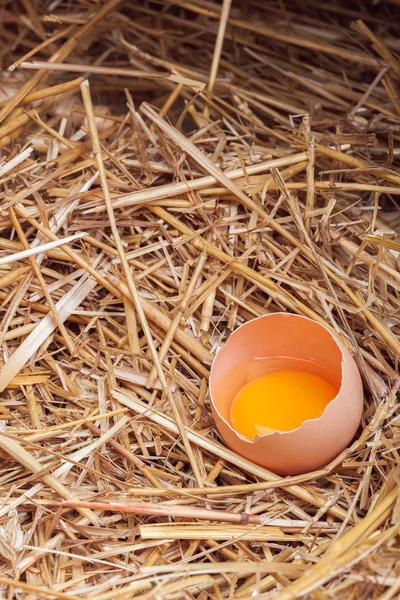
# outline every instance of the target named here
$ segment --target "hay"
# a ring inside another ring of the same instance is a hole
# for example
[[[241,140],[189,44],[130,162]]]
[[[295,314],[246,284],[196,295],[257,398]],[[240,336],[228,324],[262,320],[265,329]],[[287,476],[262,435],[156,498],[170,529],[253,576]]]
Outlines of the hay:
[[[177,599],[358,598],[388,600],[400,592],[398,549],[399,376],[400,242],[398,147],[400,138],[398,1],[371,3],[221,2],[74,2],[25,0],[2,5],[2,63],[0,109],[1,186],[0,243],[0,461],[0,589],[3,598]],[[236,455],[222,444],[209,413],[207,384],[211,359],[233,330],[244,321],[277,310],[307,315],[334,330],[351,350],[362,373],[366,392],[363,424],[351,446],[325,468],[302,476],[282,478]]]

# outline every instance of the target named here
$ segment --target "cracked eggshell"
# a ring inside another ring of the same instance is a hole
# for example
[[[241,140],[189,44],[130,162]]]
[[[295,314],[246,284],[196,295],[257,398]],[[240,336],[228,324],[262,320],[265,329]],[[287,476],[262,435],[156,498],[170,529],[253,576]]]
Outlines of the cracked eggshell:
[[[218,430],[229,447],[240,455],[280,475],[294,475],[308,472],[326,465],[348,446],[356,432],[361,420],[363,405],[363,388],[360,374],[354,360],[342,342],[324,326],[305,317],[286,313],[272,313],[247,322],[232,333],[226,344],[218,353],[212,364],[210,379],[210,393],[212,413]],[[314,374],[327,380],[338,390],[336,397],[330,401],[321,417],[305,421],[301,426],[294,430],[286,432],[275,431],[267,435],[258,435],[251,441],[235,431],[230,424],[230,406],[236,394],[243,385],[264,373],[287,369],[300,370]]]

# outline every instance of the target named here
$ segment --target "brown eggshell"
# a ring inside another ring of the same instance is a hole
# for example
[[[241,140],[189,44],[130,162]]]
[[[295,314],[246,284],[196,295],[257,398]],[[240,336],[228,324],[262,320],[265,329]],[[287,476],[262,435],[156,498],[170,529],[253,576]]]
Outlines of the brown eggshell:
[[[294,475],[311,471],[327,464],[334,458],[350,443],[360,423],[363,406],[363,388],[360,374],[354,360],[342,342],[322,325],[305,317],[284,313],[273,313],[250,321],[240,327],[231,335],[226,344],[219,352],[213,362],[210,379],[210,391],[212,412],[218,429],[228,446],[242,456],[280,475]],[[327,380],[338,390],[337,396],[329,403],[321,417],[305,421],[296,429],[286,432],[275,431],[267,435],[259,435],[251,441],[235,431],[230,424],[230,408],[234,397],[241,387],[253,379],[265,373],[279,370],[298,370],[311,373]]]

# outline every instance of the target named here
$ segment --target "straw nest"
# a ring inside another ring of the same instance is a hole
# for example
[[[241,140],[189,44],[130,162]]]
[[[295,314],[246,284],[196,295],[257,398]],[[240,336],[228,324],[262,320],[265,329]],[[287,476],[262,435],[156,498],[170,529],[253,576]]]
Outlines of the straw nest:
[[[400,289],[398,227],[400,111],[399,2],[332,3],[284,1],[212,2],[50,1],[26,0],[1,4],[2,61],[0,119],[1,164],[0,313],[0,459],[0,593],[2,598],[181,599],[395,598],[400,590],[398,473],[400,422],[397,405]],[[211,359],[233,330],[243,322],[274,310],[308,315],[336,331],[349,347],[362,373],[366,394],[362,426],[350,448],[324,469],[298,477],[281,478],[238,457],[221,443],[210,416],[207,386]]]

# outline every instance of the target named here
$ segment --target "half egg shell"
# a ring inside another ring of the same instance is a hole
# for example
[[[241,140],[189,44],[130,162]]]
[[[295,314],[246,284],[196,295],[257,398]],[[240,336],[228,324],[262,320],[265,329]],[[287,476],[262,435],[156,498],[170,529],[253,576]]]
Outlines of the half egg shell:
[[[360,374],[353,358],[343,343],[326,327],[306,317],[284,313],[272,313],[247,322],[232,333],[224,347],[219,351],[212,364],[210,379],[210,393],[212,413],[217,427],[227,445],[240,455],[280,475],[296,475],[317,469],[329,463],[350,443],[360,423],[363,409],[363,388]],[[235,395],[246,383],[266,373],[281,370],[294,370],[307,372],[319,376],[333,385],[339,392],[327,405],[321,417],[304,421],[297,429],[283,432],[277,431],[264,435],[258,435],[251,441],[233,429],[230,423],[230,408]]]

